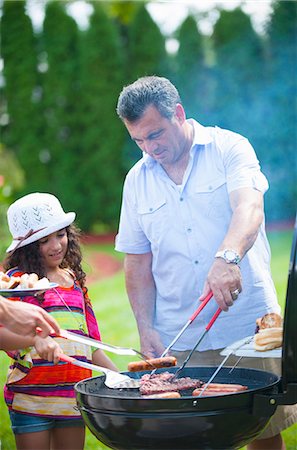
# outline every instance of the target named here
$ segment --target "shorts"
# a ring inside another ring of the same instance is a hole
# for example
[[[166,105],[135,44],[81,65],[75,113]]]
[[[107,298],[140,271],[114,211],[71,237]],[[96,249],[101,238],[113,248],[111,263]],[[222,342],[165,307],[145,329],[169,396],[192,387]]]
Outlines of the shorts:
[[[256,439],[265,439],[270,438],[280,433],[284,430],[297,422],[297,404],[292,405],[282,405],[278,406],[275,413],[261,434]],[[281,358],[254,358],[246,357],[241,359],[236,367],[256,369],[274,373],[279,376],[281,376]],[[219,354],[222,349],[218,350],[212,350],[200,352],[199,351],[195,351],[188,363],[188,366],[213,366],[217,367],[222,361],[225,358]],[[172,355],[176,357],[179,365],[183,362],[190,351],[172,351]],[[225,365],[231,367],[238,362],[238,356],[230,355]]]
[[[84,427],[84,422],[80,417],[76,419],[60,419],[44,417],[39,416],[35,416],[10,410],[9,412],[12,428],[13,434],[18,434],[36,432],[48,430],[55,428],[74,427]]]

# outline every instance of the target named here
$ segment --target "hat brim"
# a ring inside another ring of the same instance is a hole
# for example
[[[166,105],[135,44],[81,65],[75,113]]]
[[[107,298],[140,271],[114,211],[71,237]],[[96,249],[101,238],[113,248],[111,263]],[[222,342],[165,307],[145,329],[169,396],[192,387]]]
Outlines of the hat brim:
[[[23,247],[27,245],[51,234],[68,226],[74,222],[76,215],[74,212],[70,212],[63,215],[63,218],[59,219],[52,225],[46,227],[35,233],[31,236],[23,240],[20,244],[20,240],[13,240],[9,247],[7,248],[6,253],[13,251],[18,245],[18,248]]]

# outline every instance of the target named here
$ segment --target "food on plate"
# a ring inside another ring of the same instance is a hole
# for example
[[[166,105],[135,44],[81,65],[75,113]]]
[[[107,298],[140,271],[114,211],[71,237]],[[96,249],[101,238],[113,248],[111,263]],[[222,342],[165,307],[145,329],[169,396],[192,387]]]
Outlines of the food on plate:
[[[129,362],[128,367],[128,371],[133,372],[148,370],[151,370],[155,368],[162,368],[174,366],[178,363],[175,357],[169,356],[168,357],[164,357],[148,359],[144,361]]]
[[[260,330],[259,331],[259,332],[255,334],[254,339],[254,349],[257,351],[266,351],[281,347],[282,346],[283,334],[283,329],[280,327],[276,327],[274,328],[267,328]]]
[[[146,398],[154,398],[158,399],[171,398],[181,398],[181,396],[179,392],[175,391],[169,391],[171,392],[166,392],[155,394],[148,395],[144,395],[141,397]]]
[[[22,275],[17,277],[13,276],[9,277],[6,273],[0,272],[0,289],[6,290],[9,289],[16,289],[14,288],[23,289],[42,289],[49,288],[50,284],[49,280],[45,277],[39,279],[37,273],[32,273],[30,274],[26,273]]]
[[[283,323],[283,319],[282,318],[279,314],[275,313],[269,313],[258,319],[256,320],[257,330],[257,331],[268,328],[282,327]]]
[[[248,389],[248,387],[243,385],[237,384],[226,384],[214,383],[210,383],[207,387],[205,391],[203,392],[202,396],[207,396],[224,395],[237,392],[240,392]],[[203,384],[202,387],[198,388],[195,389],[192,393],[193,396],[199,396],[200,394],[203,390]]]
[[[166,393],[174,391],[180,391],[188,389],[194,389],[200,387],[203,383],[197,379],[193,379],[189,377],[179,378],[174,379],[174,373],[164,372],[151,375],[147,374],[143,375],[140,380],[140,386],[139,390],[142,395],[149,395],[161,393]]]
[[[283,338],[283,319],[279,314],[275,313],[269,313],[256,320],[257,329],[256,327],[256,333],[254,337],[254,349],[257,351],[266,351],[281,347]]]

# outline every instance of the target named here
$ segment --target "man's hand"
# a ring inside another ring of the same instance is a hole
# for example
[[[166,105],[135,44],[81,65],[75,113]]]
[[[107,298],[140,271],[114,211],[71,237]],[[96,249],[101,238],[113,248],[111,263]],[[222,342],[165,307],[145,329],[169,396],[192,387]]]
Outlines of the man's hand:
[[[223,311],[227,311],[233,304],[237,297],[235,294],[232,298],[232,293],[237,290],[240,292],[242,291],[241,276],[240,268],[235,264],[228,264],[221,258],[216,258],[208,274],[206,282],[204,286],[203,292],[199,299],[202,302],[211,290],[218,305]]]
[[[35,305],[18,301],[12,301],[0,297],[0,324],[15,333],[24,336],[35,336],[37,327],[41,329],[39,336],[43,338],[52,333],[60,334],[60,328],[56,320],[49,315],[45,310]]]
[[[161,341],[159,334],[155,329],[149,328],[150,329],[146,329],[145,333],[144,333],[140,335],[141,351],[144,355],[150,358],[160,357],[160,356],[165,349],[165,348]]]
[[[62,352],[63,353],[59,345],[55,341],[54,339],[48,336],[49,337],[43,338],[39,336],[41,335],[36,335],[34,339],[34,346],[36,350],[36,351],[42,359],[48,360],[50,362],[54,362],[56,365],[59,361],[59,356]]]

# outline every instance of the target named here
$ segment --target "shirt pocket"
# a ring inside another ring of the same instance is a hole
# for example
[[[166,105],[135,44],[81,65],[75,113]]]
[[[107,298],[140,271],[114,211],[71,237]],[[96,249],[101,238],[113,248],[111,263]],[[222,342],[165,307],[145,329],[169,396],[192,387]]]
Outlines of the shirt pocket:
[[[226,216],[230,208],[229,197],[227,189],[226,179],[223,177],[217,177],[216,179],[212,179],[202,183],[197,183],[194,189],[194,195],[195,201],[197,205],[200,209],[201,214],[214,219],[218,219]]]
[[[154,243],[158,242],[160,238],[166,230],[167,216],[166,199],[160,198],[161,199],[156,199],[149,202],[144,202],[138,205],[137,211],[140,225],[147,238],[150,242]]]

